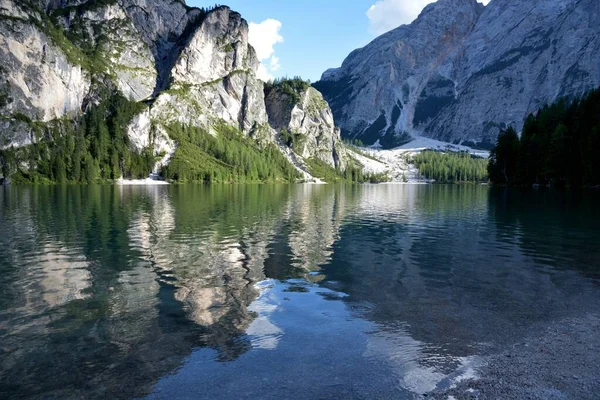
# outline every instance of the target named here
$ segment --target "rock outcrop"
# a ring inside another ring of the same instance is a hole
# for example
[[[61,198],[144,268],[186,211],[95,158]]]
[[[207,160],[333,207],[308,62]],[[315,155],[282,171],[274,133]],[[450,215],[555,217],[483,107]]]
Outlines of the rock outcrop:
[[[233,126],[241,131],[264,141],[275,141],[274,132],[269,128],[264,98],[263,83],[255,76],[259,63],[254,50],[248,43],[248,24],[239,14],[226,7],[219,7],[206,15],[197,27],[184,38],[171,69],[165,90],[161,91],[145,113],[134,120],[129,129],[129,133],[133,143],[153,143],[155,153],[171,153],[176,146],[168,137],[166,128],[171,124],[191,125],[204,128],[211,131],[215,125],[224,124]]]
[[[455,143],[476,143],[487,145],[494,142],[501,129],[510,126],[520,129],[526,116],[540,107],[561,97],[579,96],[600,85],[600,26],[596,22],[600,17],[600,3],[594,0],[493,0],[485,7],[474,0],[441,0],[428,6],[412,24],[403,26],[381,36],[365,47],[351,53],[340,68],[326,71],[316,86],[324,93],[345,136],[360,139],[369,145],[378,142],[387,147],[397,144],[408,134],[423,135]]]
[[[48,31],[44,30],[44,23],[32,24],[32,20],[42,21],[42,17],[36,11],[21,3],[10,0],[4,0],[0,6],[0,58],[2,62],[0,66],[0,115],[4,128],[0,136],[0,146],[11,144],[26,145],[33,140],[30,127],[22,122],[31,120],[44,122],[75,115],[79,112],[90,87],[90,75],[79,65],[75,63],[73,54],[68,54],[55,44]]]
[[[289,141],[288,145],[292,145],[295,153],[305,159],[315,158],[322,161],[330,166],[341,170],[345,169],[347,160],[346,151],[341,140],[340,130],[335,125],[332,112],[328,104],[317,90],[307,85],[297,91],[288,87],[286,91],[282,85],[288,85],[285,81],[268,89],[266,99],[267,110],[270,124],[284,139]]]
[[[169,126],[175,124],[200,127],[215,134],[218,126],[229,125],[262,143],[275,143],[306,178],[306,170],[280,142],[277,131],[270,126],[265,102],[264,83],[257,78],[259,63],[256,53],[248,41],[249,27],[241,15],[222,5],[211,10],[188,7],[184,1],[140,0],[110,0],[99,2],[87,0],[4,0],[0,6],[0,54],[5,61],[0,68],[0,148],[25,146],[37,140],[36,133],[40,127],[49,126],[60,119],[79,117],[109,95],[118,94],[134,102],[144,102],[146,106],[131,122],[126,130],[131,150],[141,153],[151,149],[155,155],[162,157],[155,170],[169,161],[177,145],[168,135]],[[330,111],[318,92],[310,88],[294,113],[306,113],[307,119],[291,123],[309,138],[301,152],[304,157],[316,157],[333,166],[344,165],[343,148]],[[307,110],[308,105],[320,103],[321,109]]]
[[[493,0],[486,8],[472,33],[463,44],[463,48],[447,61],[445,67],[452,72],[451,78],[456,84],[457,98],[429,123],[423,125],[423,129],[434,137],[449,141],[493,142],[501,129],[510,126],[520,130],[526,117],[543,106],[564,97],[571,99],[600,86],[600,2],[593,0],[542,1],[528,0]]]
[[[93,5],[69,8],[60,10],[57,14],[57,18],[67,35],[76,46],[82,49],[95,49],[92,60],[94,72],[100,71],[105,72],[125,97],[133,101],[142,101],[151,97],[157,84],[157,73],[153,54],[121,5],[116,3],[107,5]]]
[[[160,94],[152,108],[153,117],[163,123],[175,122],[188,123],[209,128],[217,123],[224,122],[250,134],[268,123],[263,92],[263,83],[255,76],[259,63],[255,52],[248,42],[248,24],[241,16],[225,7],[221,7],[208,14],[196,30],[189,37],[186,44],[181,50],[170,74],[170,84],[168,90]]]

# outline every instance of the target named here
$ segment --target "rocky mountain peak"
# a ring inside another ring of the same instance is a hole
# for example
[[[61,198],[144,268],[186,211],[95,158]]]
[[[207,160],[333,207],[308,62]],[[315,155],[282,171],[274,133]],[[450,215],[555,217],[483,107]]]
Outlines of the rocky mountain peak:
[[[453,142],[488,145],[494,142],[500,130],[508,126],[519,128],[528,114],[560,97],[578,96],[600,85],[600,26],[596,22],[600,16],[600,3],[595,0],[538,1],[534,0],[493,0],[485,7],[474,0],[441,0],[427,6],[412,24],[401,26],[379,37],[368,45],[351,53],[339,68],[326,71],[316,86],[330,103],[337,123],[347,137],[360,139],[367,144],[377,143],[391,148],[413,135],[422,135]]]
[[[474,0],[441,0],[428,6],[413,23],[401,26],[377,38],[363,48],[353,51],[339,68],[326,71],[316,86],[325,96],[332,108],[337,122],[341,127],[345,136],[360,139],[367,144],[379,143],[385,146],[392,146],[401,143],[403,134],[412,131],[415,105],[429,78],[439,76],[439,80],[448,80],[437,72],[445,57],[461,46],[476,24],[485,7]],[[443,87],[452,86],[444,82]]]
[[[190,36],[179,55],[173,70],[172,77],[176,82],[195,84],[210,82],[224,77],[235,71],[250,71],[254,72],[258,69],[259,63],[254,50],[248,43],[248,24],[239,13],[231,11],[228,7],[220,7],[208,13],[199,26]]]

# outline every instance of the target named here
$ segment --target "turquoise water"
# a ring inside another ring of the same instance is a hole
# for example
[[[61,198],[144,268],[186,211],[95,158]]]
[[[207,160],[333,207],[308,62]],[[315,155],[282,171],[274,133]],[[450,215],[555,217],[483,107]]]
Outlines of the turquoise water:
[[[570,194],[548,191],[508,191],[479,186],[366,185],[344,187],[321,185],[271,186],[188,186],[160,187],[8,187],[0,190],[0,398],[64,399],[143,398],[162,399],[213,398],[415,398],[471,375],[485,356],[500,352],[519,341],[530,329],[600,309],[600,197],[598,193]]]

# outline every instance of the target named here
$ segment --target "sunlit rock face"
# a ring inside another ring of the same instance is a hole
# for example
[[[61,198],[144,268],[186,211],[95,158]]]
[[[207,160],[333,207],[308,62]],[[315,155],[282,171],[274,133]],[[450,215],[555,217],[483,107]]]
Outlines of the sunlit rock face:
[[[267,124],[267,116],[264,102],[263,83],[255,77],[259,64],[255,51],[248,43],[248,26],[246,21],[238,14],[225,7],[221,7],[209,13],[189,37],[181,50],[171,71],[171,89],[159,96],[152,110],[155,119],[162,122],[175,121],[209,128],[216,123],[223,122],[236,127],[248,134]]]
[[[221,8],[209,14],[199,27],[190,37],[186,45],[182,50],[172,71],[173,81],[190,84],[199,84],[213,81],[225,77],[234,71],[257,70],[259,62],[253,49],[248,43],[248,26],[238,13],[232,12],[225,8]]]
[[[575,1],[493,0],[485,8],[474,0],[440,0],[426,8],[415,22],[384,34],[365,47],[352,52],[340,68],[326,71],[317,85],[331,105],[337,122],[348,137],[356,137],[369,144],[379,141],[382,145],[390,147],[405,140],[407,134],[420,134],[452,142],[473,142],[485,144],[493,142],[501,129],[511,125],[520,129],[526,116],[540,107],[561,97],[578,96],[600,85],[599,26],[596,22],[600,16],[600,4],[593,0]]]
[[[219,7],[207,15],[192,20],[177,45],[177,50],[168,54],[159,69],[170,68],[164,90],[159,93],[147,112],[134,119],[129,129],[129,135],[133,143],[140,143],[152,137],[155,153],[174,151],[174,145],[168,137],[164,127],[174,123],[205,128],[210,132],[215,125],[224,124],[232,126],[257,139],[264,141],[274,141],[274,133],[268,124],[263,87],[263,83],[255,76],[259,63],[254,50],[248,43],[248,24],[239,14],[226,7]],[[159,36],[157,51],[167,45]],[[171,63],[167,58],[174,57]]]
[[[294,146],[294,152],[305,159],[316,158],[335,168],[344,169],[347,163],[347,156],[341,140],[340,131],[335,125],[332,112],[329,106],[318,91],[310,86],[303,90],[294,97],[276,85],[266,96],[266,104],[270,125],[281,134],[284,130],[293,135],[300,135]]]
[[[249,43],[249,26],[241,16],[224,5],[208,10],[186,6],[185,1],[139,0],[118,0],[98,2],[90,0],[5,0],[0,7],[0,56],[8,61],[0,66],[0,149],[30,145],[42,137],[35,132],[50,128],[65,131],[63,124],[68,120],[79,118],[103,100],[119,95],[133,102],[143,103],[147,106],[131,120],[127,129],[131,150],[140,153],[151,149],[158,161],[152,172],[156,174],[170,162],[178,146],[168,135],[169,127],[176,125],[194,126],[215,135],[223,126],[235,128],[263,145],[276,144],[283,154],[307,181],[314,180],[301,158],[316,158],[334,167],[343,169],[347,162],[346,152],[329,108],[318,92],[312,88],[304,92],[300,101],[290,113],[289,128],[299,131],[306,139],[297,154],[281,144],[276,131],[269,123],[263,82],[256,77],[260,64],[255,51]],[[276,108],[275,99],[271,99],[270,106]]]
[[[27,145],[34,140],[30,121],[47,123],[64,117],[73,118],[84,113],[89,106],[97,103],[102,93],[116,92],[133,101],[149,101],[149,108],[136,118],[128,129],[133,148],[139,150],[145,145],[152,145],[156,155],[174,152],[175,147],[165,131],[166,126],[177,123],[201,127],[211,131],[215,125],[227,124],[263,142],[275,141],[275,132],[269,127],[264,98],[263,84],[256,76],[259,62],[254,49],[248,44],[248,24],[239,14],[224,6],[208,12],[186,6],[180,1],[122,0],[99,4],[89,1],[29,1],[22,3],[6,0],[0,8],[0,53],[6,62],[0,68],[0,117],[4,128],[0,136],[2,147]]]
[[[39,19],[39,14],[23,3],[7,0],[0,5],[0,58],[2,62],[0,66],[0,123],[7,125],[0,135],[0,146],[6,146],[14,143],[18,145],[30,144],[33,139],[29,127],[22,123],[24,119],[46,122],[54,119],[77,115],[90,86],[90,76],[59,48],[55,46],[49,36],[29,20]],[[4,130],[9,132],[5,137]],[[13,118],[16,114],[20,118]]]
[[[142,101],[151,97],[157,84],[157,74],[154,57],[149,47],[144,41],[141,33],[136,28],[123,7],[118,2],[112,4],[79,9],[73,9],[59,20],[62,26],[73,40],[74,44],[82,48],[93,46],[101,56],[117,89],[127,98],[134,101]]]
[[[183,1],[142,0],[119,0],[134,25],[141,35],[142,39],[149,47],[154,57],[155,66],[159,74],[155,95],[168,85],[171,70],[179,52],[187,36],[204,16],[199,9],[186,7]]]

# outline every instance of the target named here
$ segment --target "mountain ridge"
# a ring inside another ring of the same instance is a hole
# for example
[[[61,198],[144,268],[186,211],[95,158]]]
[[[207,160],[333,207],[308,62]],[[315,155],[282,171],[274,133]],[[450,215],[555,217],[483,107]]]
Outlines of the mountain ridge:
[[[600,28],[593,21],[600,17],[600,3],[589,0],[547,1],[517,0],[492,0],[486,7],[471,0],[441,0],[428,6],[412,24],[402,26],[377,38],[366,46],[351,53],[340,68],[326,71],[316,86],[330,103],[345,137],[360,139],[367,144],[378,143],[390,148],[412,135],[421,135],[453,143],[492,145],[501,130],[510,126],[519,128],[529,114],[561,97],[578,97],[600,85]],[[422,24],[432,27],[446,23],[452,29],[461,27],[463,34],[453,47],[435,48],[440,39],[439,33],[421,36],[418,43],[430,50],[423,59],[437,61],[428,68],[414,64],[412,59],[403,54],[387,52],[377,58],[367,57],[379,50],[409,41]],[[380,73],[381,65],[410,65],[400,77]],[[427,21],[438,9],[441,20]],[[463,18],[455,18],[462,6],[465,11]],[[371,94],[380,92],[385,94],[376,99]]]
[[[256,53],[248,41],[248,24],[240,14],[223,5],[209,10],[187,7],[183,1],[133,0],[104,0],[97,2],[75,0],[14,2],[5,0],[0,9],[0,53],[13,61],[0,71],[0,82],[6,82],[0,89],[0,149],[27,147],[43,141],[50,147],[55,145],[53,137],[64,135],[64,120],[76,121],[111,96],[120,96],[138,105],[127,109],[138,109],[124,129],[127,148],[137,154],[152,153],[157,163],[150,172],[159,173],[177,151],[178,145],[168,134],[173,126],[190,126],[217,136],[225,125],[234,128],[260,146],[277,146],[305,179],[312,179],[307,161],[313,157],[322,158],[332,169],[346,164],[345,153],[333,154],[336,146],[328,147],[332,154],[328,157],[322,155],[324,148],[310,145],[300,156],[281,146],[281,134],[269,124],[263,82],[256,77],[259,63]],[[326,142],[342,144],[337,131],[328,125],[333,122],[314,114],[312,118],[317,126],[324,124],[318,134],[327,136]],[[108,156],[94,150],[94,143],[100,139],[89,136],[91,155],[98,161],[100,177],[113,176],[115,172],[108,172]],[[128,156],[119,149],[121,167]],[[312,132],[304,131],[308,141],[313,143]],[[100,135],[96,129],[85,134]]]

